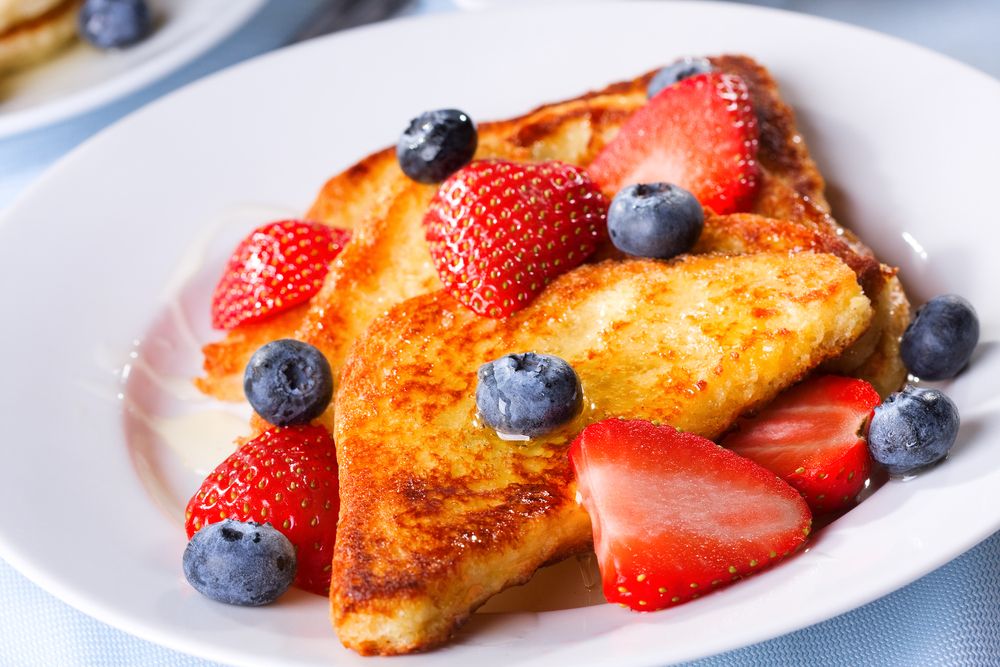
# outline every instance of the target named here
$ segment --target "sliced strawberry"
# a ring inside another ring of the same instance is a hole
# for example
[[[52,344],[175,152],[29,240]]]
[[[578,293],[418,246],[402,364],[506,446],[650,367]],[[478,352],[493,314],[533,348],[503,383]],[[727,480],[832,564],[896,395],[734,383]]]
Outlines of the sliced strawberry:
[[[747,211],[752,207],[758,183],[758,126],[746,85],[737,75],[712,72],[686,78],[662,90],[628,119],[617,134],[596,157],[588,169],[591,175],[609,197],[625,186],[639,183],[666,182],[678,185],[692,192],[702,204],[720,214]]]
[[[597,555],[606,598],[644,612],[682,603],[767,567],[802,546],[810,530],[811,517],[808,507],[799,494],[766,469],[703,438],[640,420],[627,421],[611,418],[586,427],[568,450],[581,499],[591,518]]]
[[[227,518],[270,524],[285,535],[296,548],[298,565],[295,585],[323,596],[329,592],[332,559],[339,508],[339,486],[334,441],[324,427],[308,425],[270,429],[241,447],[210,473],[187,506],[185,527],[189,538],[205,525]]]
[[[350,231],[331,227],[319,223],[297,220],[284,220],[270,223],[256,229],[241,242],[230,258],[212,298],[212,323],[215,328],[227,330],[242,324],[260,320],[288,309],[311,298],[320,288],[332,262],[350,239]]]
[[[722,441],[723,445],[771,470],[800,491],[815,513],[844,509],[852,503],[868,478],[871,464],[864,433],[873,410],[881,401],[874,387],[862,380],[832,375],[811,378],[785,391],[754,418],[740,420],[736,429]]]
[[[496,318],[503,317],[525,306],[555,277],[582,263],[607,236],[606,217],[608,203],[583,169],[555,161],[533,164],[522,164],[497,160],[474,162],[454,174],[443,183],[431,203],[424,222],[431,255],[443,284],[453,296],[478,314]]]

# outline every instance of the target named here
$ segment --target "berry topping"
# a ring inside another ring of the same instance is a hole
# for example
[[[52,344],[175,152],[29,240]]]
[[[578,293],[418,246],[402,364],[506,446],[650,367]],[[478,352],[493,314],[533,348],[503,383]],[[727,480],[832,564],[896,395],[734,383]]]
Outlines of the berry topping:
[[[321,415],[331,401],[333,393],[333,381],[331,367],[322,353],[312,345],[292,339],[281,339],[263,345],[252,355],[244,374],[244,392],[250,404],[259,415],[273,425],[284,426],[307,423]]]
[[[707,58],[686,56],[662,68],[651,79],[647,87],[647,96],[651,98],[664,89],[686,78],[696,75],[711,72],[714,68]]]
[[[692,192],[702,205],[722,214],[749,210],[753,203],[758,181],[757,151],[758,147],[758,125],[745,83],[735,75],[713,72],[687,78],[665,89],[630,116],[614,139],[609,142],[590,165],[589,172],[605,193],[615,193],[628,184],[656,182],[675,183]]]
[[[78,21],[78,31],[83,38],[94,46],[103,49],[119,48],[134,44],[142,40],[151,32],[152,26],[151,14],[145,0],[86,0],[80,10]]]
[[[978,342],[979,336],[979,323],[976,311],[966,299],[956,295],[942,295],[932,299],[918,309],[913,320],[905,331],[900,342],[900,354],[909,372],[921,379],[934,381],[953,378],[966,366]]]
[[[442,282],[453,296],[478,314],[496,318],[503,317],[527,305],[552,279],[582,263],[606,237],[607,202],[583,169],[555,161],[527,164],[491,160],[475,162],[457,172],[443,183],[431,203],[424,221],[430,252]]]
[[[536,436],[541,435],[572,419],[579,409],[582,401],[582,392],[579,378],[570,364],[556,356],[529,352],[521,354],[510,354],[482,365],[478,370],[477,405],[483,421],[503,435]]]
[[[907,385],[902,391],[891,394],[874,412],[868,433],[868,445],[873,458],[887,468],[892,476],[903,476],[916,473],[944,458],[955,442],[960,423],[958,409],[952,400],[939,390],[923,388]]]
[[[296,573],[296,558],[294,546],[286,537],[270,525],[226,519],[203,527],[191,539],[183,554],[183,571],[190,585],[207,597],[223,603],[246,606],[259,606],[271,603],[283,594],[291,585]]]
[[[256,229],[240,243],[230,258],[212,299],[212,323],[215,328],[227,330],[242,324],[257,321],[284,311],[311,298],[320,288],[331,263],[350,239],[350,231],[328,227],[319,223],[295,220],[285,220],[270,223]]]
[[[268,522],[289,539],[295,548],[298,565],[295,585],[324,596],[329,592],[331,564],[339,509],[337,466],[334,442],[326,430],[316,425],[270,429],[241,447],[210,473],[187,506],[185,527],[189,538],[205,526],[229,518],[245,521]]]
[[[797,492],[766,469],[699,436],[637,420],[628,421],[611,418],[586,427],[568,449],[578,484],[579,494],[591,520],[605,598],[643,612],[685,602],[770,566],[802,545],[810,530],[811,518],[808,506]]]
[[[464,112],[454,109],[444,109],[426,112],[412,120],[397,144],[397,158],[403,172],[413,180],[423,183],[439,183],[470,161],[475,153],[478,141],[477,130],[471,119]]]
[[[862,380],[837,376],[820,376],[805,381],[785,391],[753,418],[740,420],[737,429],[722,440],[722,445],[774,472],[801,493],[815,513],[841,509],[850,505],[864,486],[870,472],[870,458],[863,434],[872,411],[881,401],[873,386]]]
[[[616,194],[611,203],[608,214],[608,229],[612,243],[620,250],[629,254],[645,257],[666,259],[688,251],[694,246],[703,229],[704,217],[703,209],[696,198],[685,189],[666,183],[628,185]]]

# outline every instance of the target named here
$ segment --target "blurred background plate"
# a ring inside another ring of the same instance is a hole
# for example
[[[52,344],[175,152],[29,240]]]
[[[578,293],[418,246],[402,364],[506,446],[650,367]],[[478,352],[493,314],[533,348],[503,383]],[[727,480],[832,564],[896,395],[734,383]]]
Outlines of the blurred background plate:
[[[0,79],[0,138],[44,126],[85,112],[137,90],[191,61],[233,32],[264,4],[264,0],[149,0],[156,23],[155,30],[148,38],[130,48],[112,51],[101,51],[80,40],[48,61]]]

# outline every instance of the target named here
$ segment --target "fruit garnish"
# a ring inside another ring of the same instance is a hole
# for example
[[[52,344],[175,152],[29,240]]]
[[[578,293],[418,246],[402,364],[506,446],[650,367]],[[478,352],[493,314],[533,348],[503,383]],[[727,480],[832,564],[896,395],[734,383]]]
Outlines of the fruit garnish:
[[[454,174],[442,184],[432,201],[424,220],[426,237],[435,266],[442,282],[453,296],[478,314],[496,318],[503,317],[527,305],[552,279],[582,263],[607,236],[606,223],[607,201],[583,169],[556,161],[528,164],[497,160],[475,161]]]
[[[296,573],[296,557],[294,547],[286,537],[270,525],[228,519],[205,526],[192,537],[184,552],[182,561],[185,577],[192,586],[206,597],[224,603],[245,606],[259,606],[269,604],[282,595],[291,585]]]
[[[284,426],[307,423],[321,415],[330,403],[333,393],[333,380],[331,367],[321,351],[310,344],[291,339],[280,339],[263,345],[252,355],[244,374],[244,392],[250,404],[261,417],[270,423],[279,426]]]
[[[476,398],[479,413],[484,422],[502,434],[533,437],[546,433],[571,419],[579,410],[582,399],[582,391],[579,378],[570,364],[561,358],[551,355],[529,352],[521,354],[509,354],[485,364],[478,368]]]
[[[838,510],[851,505],[869,477],[871,463],[864,434],[872,410],[880,403],[880,396],[869,383],[859,379],[829,375],[811,378],[786,390],[754,417],[740,420],[736,429],[724,438],[721,444],[771,470],[801,493],[814,513]]]
[[[319,290],[332,262],[351,238],[350,232],[313,222],[297,220],[284,220],[266,224],[254,230],[240,243],[230,258],[212,297],[212,323],[215,328],[227,330],[277,314],[309,299]]]
[[[900,342],[900,354],[908,370],[920,379],[933,381],[949,379],[957,375],[967,364],[978,342],[980,330],[977,312],[965,298],[955,295],[941,295],[931,299],[916,311],[914,318],[905,331]]]
[[[397,145],[397,159],[402,170],[409,178],[422,183],[439,183],[470,161],[474,156],[478,143],[478,134],[474,124],[467,114],[455,109],[442,109],[423,113],[412,120],[402,135]]]
[[[612,418],[587,426],[570,446],[569,455],[578,483],[579,496],[591,519],[596,550],[606,599],[641,611],[654,610],[688,601],[768,567],[799,548],[805,541],[811,527],[811,514],[801,495],[768,470],[700,436],[644,421]]]
[[[689,191],[669,183],[650,183],[627,185],[615,195],[610,205],[608,215],[608,229],[612,243],[620,250],[631,255],[654,258],[667,259],[690,250],[698,240],[704,225],[704,212],[699,202]]]
[[[892,476],[903,476],[917,473],[943,459],[954,444],[960,424],[960,416],[956,405],[949,397],[939,390],[906,385],[900,392],[893,393],[874,411],[868,435],[868,445],[874,459],[886,467]]]
[[[149,35],[153,27],[153,17],[146,0],[86,0],[80,8],[78,18],[78,34],[91,44],[101,49],[117,49],[133,45],[141,41]]]
[[[689,77],[713,71],[714,67],[708,59],[701,57],[686,56],[662,68],[651,78],[647,87],[647,97],[651,98],[667,87]]]
[[[736,75],[711,72],[686,78],[662,90],[628,119],[617,134],[596,157],[588,169],[595,182],[609,195],[630,184],[658,182],[674,183],[692,192],[702,205],[722,214],[749,210],[753,203],[758,181],[758,125],[745,83]]]
[[[296,550],[298,568],[295,583],[298,587],[322,595],[328,594],[339,507],[337,467],[334,441],[324,427],[307,425],[290,427],[275,427],[243,445],[211,472],[187,505],[185,527],[189,538],[206,525],[228,519],[269,523],[288,538]]]

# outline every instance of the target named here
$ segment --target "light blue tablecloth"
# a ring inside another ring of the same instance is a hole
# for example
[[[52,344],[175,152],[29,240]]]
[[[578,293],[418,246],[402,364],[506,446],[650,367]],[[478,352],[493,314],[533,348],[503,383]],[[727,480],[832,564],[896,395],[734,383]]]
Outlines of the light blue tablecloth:
[[[697,662],[700,666],[813,665],[1000,665],[1000,532],[956,560],[893,594],[839,617],[780,638]],[[0,664],[26,667],[120,665],[211,667],[210,663],[142,641],[92,619],[48,595],[0,559]],[[0,208],[5,206],[49,165],[93,133],[131,111],[177,87],[226,66],[285,44],[323,0],[273,0],[236,34],[192,64],[140,92],[84,116],[0,142]],[[1000,3],[995,0],[967,0],[962,3],[945,3],[929,0],[875,3],[855,0],[828,3],[817,0],[773,0],[765,3],[859,23],[924,44],[1000,77],[1000,53],[994,28],[1000,25]],[[403,13],[423,13],[454,9],[450,0],[415,0]],[[456,0],[456,5],[491,4],[486,0]]]

